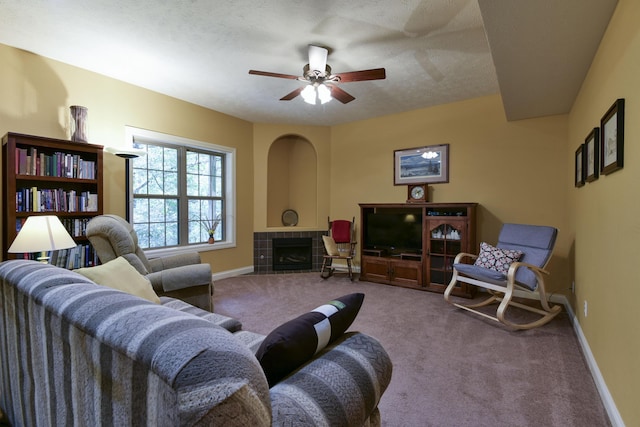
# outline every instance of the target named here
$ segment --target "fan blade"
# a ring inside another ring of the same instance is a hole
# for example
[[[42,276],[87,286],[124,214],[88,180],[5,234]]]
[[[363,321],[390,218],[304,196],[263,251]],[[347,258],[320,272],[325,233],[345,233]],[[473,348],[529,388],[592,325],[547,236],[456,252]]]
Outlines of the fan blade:
[[[309,66],[310,70],[314,71],[318,71],[324,73],[326,69],[327,58],[328,54],[328,49],[312,45],[309,45]]]
[[[386,73],[384,68],[378,68],[374,69],[334,74],[339,77],[341,83],[361,81],[371,80],[386,79]]]
[[[331,85],[331,96],[339,101],[344,104],[348,103],[354,100],[356,98],[351,95],[337,86]]]
[[[249,74],[256,75],[266,76],[280,78],[292,79],[296,79],[299,77],[298,76],[276,73],[261,71],[253,70],[249,70]]]
[[[280,100],[284,101],[288,101],[293,99],[299,95],[304,88],[305,87],[301,87],[280,98]]]

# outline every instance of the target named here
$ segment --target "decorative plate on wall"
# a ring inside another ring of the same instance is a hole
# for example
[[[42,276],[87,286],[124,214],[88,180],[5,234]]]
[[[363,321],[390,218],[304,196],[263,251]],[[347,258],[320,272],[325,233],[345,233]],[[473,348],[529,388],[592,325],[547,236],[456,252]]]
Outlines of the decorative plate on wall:
[[[283,212],[282,217],[282,221],[283,225],[288,226],[293,226],[297,225],[298,221],[298,215],[296,211],[294,210],[288,209]]]

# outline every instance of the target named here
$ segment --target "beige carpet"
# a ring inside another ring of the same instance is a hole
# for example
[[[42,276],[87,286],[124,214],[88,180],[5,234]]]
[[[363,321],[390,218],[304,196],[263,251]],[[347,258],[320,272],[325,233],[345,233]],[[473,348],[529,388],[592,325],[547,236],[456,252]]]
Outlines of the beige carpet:
[[[563,312],[547,325],[530,331],[511,331],[494,322],[457,309],[445,303],[440,294],[357,281],[351,282],[341,274],[323,281],[316,272],[299,274],[249,275],[220,280],[215,283],[215,311],[239,318],[247,330],[266,334],[283,322],[312,309],[333,298],[352,292],[363,292],[366,296],[360,313],[350,329],[362,331],[379,339],[389,353],[394,364],[393,378],[379,405],[383,426],[609,426],[609,422],[567,315]]]

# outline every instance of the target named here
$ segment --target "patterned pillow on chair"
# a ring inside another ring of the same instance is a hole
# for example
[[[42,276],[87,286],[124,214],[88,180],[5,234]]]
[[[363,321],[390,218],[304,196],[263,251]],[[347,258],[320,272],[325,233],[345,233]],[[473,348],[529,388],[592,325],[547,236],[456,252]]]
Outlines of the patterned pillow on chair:
[[[510,250],[497,248],[483,241],[480,245],[480,253],[474,264],[475,265],[480,267],[494,270],[507,275],[510,265],[514,262],[519,261],[522,256],[523,252],[518,250]]]

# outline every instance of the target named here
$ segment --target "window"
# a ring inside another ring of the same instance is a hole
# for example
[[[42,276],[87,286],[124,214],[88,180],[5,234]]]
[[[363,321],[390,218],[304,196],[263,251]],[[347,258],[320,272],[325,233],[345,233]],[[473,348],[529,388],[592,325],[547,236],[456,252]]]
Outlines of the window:
[[[229,224],[234,198],[232,193],[233,183],[234,150],[230,148],[127,127],[133,146],[147,154],[130,160],[128,165],[129,183],[129,217],[137,234],[140,247],[146,249],[178,248],[207,243],[211,233],[216,242],[224,244],[234,243],[234,224]]]

